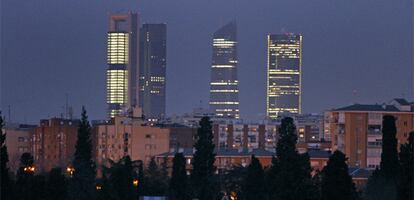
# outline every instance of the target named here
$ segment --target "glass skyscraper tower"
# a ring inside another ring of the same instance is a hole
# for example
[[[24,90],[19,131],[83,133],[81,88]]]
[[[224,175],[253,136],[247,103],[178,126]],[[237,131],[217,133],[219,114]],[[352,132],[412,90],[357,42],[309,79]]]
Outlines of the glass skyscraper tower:
[[[235,22],[230,22],[215,32],[213,36],[213,50],[211,70],[210,95],[210,102],[209,100],[210,110],[218,117],[238,119],[239,117],[239,102],[238,95],[239,91],[238,87],[237,66],[238,62],[237,53],[237,26]]]
[[[139,92],[139,102],[140,106],[143,110],[143,113],[146,119],[150,121],[156,121],[165,117],[166,101],[166,30],[166,24],[143,24],[140,35],[140,64],[139,81],[140,85]]]
[[[302,56],[302,35],[298,34],[272,34],[268,35],[267,56],[267,112],[267,116],[271,119],[276,118],[281,115],[301,114],[301,78]]]
[[[138,47],[139,43],[138,38],[138,15],[135,13],[129,13],[125,14],[112,14],[109,18],[109,30],[107,34],[107,94],[107,114],[109,119],[119,114],[124,110],[136,105],[138,100],[137,90],[138,64]]]

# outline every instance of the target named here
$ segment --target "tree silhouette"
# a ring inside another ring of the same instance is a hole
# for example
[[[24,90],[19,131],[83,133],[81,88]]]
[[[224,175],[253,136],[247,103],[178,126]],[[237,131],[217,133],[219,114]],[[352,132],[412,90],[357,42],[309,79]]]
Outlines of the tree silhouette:
[[[4,128],[3,118],[1,115],[1,111],[0,113],[0,199],[8,200],[13,199],[13,189],[12,187],[13,183],[10,177],[9,170],[7,166],[8,161],[9,161],[6,143],[6,133],[3,133],[3,126]]]
[[[70,181],[70,198],[74,200],[92,200],[96,198],[95,173],[95,164],[92,158],[91,128],[88,119],[85,108],[83,106],[82,109],[81,120],[79,125],[75,153],[73,163],[74,170],[73,176]]]
[[[414,131],[410,133],[408,140],[406,144],[401,145],[400,150],[399,156],[399,160],[401,168],[401,176],[399,177],[398,186],[398,194],[397,199],[400,200],[413,199],[413,179],[414,181],[413,173],[414,169],[413,164],[414,166],[414,159],[413,161],[414,156],[413,152],[414,148]]]
[[[352,177],[348,174],[348,166],[346,163],[347,160],[346,155],[339,151],[335,151],[330,157],[326,166],[323,168],[322,173],[321,192],[322,200],[329,200],[333,199],[342,200],[352,200],[357,199],[357,195],[354,184],[352,181]]]
[[[195,151],[192,162],[193,170],[191,176],[191,180],[194,194],[194,198],[198,198],[200,200],[209,200],[214,199],[215,195],[212,191],[215,182],[214,178],[215,166],[214,167],[215,157],[214,150],[215,146],[213,143],[213,138],[211,120],[207,117],[203,117],[200,121],[197,133],[195,146]]]
[[[396,199],[397,195],[397,179],[398,181],[400,167],[399,166],[397,149],[396,128],[395,121],[396,123],[396,117],[389,115],[383,116],[382,131],[382,152],[381,157],[380,168],[375,170],[368,182],[365,193],[367,200],[391,200]]]
[[[243,192],[245,200],[254,200],[258,199],[265,200],[267,195],[266,196],[266,191],[264,185],[265,185],[265,181],[264,172],[261,164],[257,158],[253,155],[252,155],[250,164],[247,168],[247,173],[243,186]]]
[[[186,200],[190,199],[189,193],[188,182],[188,178],[186,172],[186,161],[184,156],[183,153],[176,153],[173,160],[172,175],[170,180],[169,195],[170,199],[173,200]]]
[[[269,185],[269,193],[270,199],[298,200],[319,199],[318,195],[317,188],[315,187],[311,178],[311,170],[308,154],[299,154],[296,149],[297,137],[296,132],[296,128],[294,124],[294,120],[290,117],[282,118],[282,122],[278,132],[279,136],[276,148],[276,153],[277,157],[272,160],[272,165],[269,171],[267,181],[267,185]]]

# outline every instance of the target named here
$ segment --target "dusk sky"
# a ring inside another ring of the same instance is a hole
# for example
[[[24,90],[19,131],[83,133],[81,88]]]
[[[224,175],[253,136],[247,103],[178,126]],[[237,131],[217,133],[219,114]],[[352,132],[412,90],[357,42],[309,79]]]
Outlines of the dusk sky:
[[[74,107],[75,116],[79,115],[81,106],[85,104],[91,119],[104,119],[106,115],[106,36],[109,12],[139,11],[142,23],[167,23],[167,114],[182,114],[200,106],[208,107],[210,71],[212,48],[212,34],[221,26],[232,20],[236,20],[238,25],[240,101],[241,119],[255,119],[265,115],[266,67],[266,34],[271,33],[303,33],[303,96],[302,103],[304,113],[321,113],[326,110],[355,103],[384,103],[395,97],[403,97],[413,102],[413,0],[226,0],[66,0],[1,0],[1,33],[0,110],[6,115],[10,104],[12,120],[16,122],[38,123],[39,119],[57,116],[64,111],[65,94],[69,94],[69,104]]]

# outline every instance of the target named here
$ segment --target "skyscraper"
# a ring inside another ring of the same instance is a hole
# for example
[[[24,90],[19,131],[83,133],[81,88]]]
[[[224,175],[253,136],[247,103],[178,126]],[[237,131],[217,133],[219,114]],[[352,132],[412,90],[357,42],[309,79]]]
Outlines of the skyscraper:
[[[140,107],[142,107],[145,118],[151,121],[159,120],[165,116],[166,102],[166,28],[166,24],[143,24],[141,29],[140,46],[140,67],[139,78],[140,86],[139,91]]]
[[[298,34],[273,34],[268,35],[267,64],[267,117],[273,119],[283,114],[301,114],[301,78],[302,56],[302,35]]]
[[[138,100],[137,96],[138,58],[138,47],[139,43],[138,38],[138,15],[132,12],[125,14],[112,14],[109,18],[109,30],[107,34],[107,100],[108,111],[107,112],[108,117],[111,118],[119,114],[126,109],[136,105]]]
[[[210,94],[210,101],[209,103],[211,111],[215,113],[217,117],[239,119],[239,102],[238,95],[239,91],[238,87],[237,66],[238,62],[237,53],[237,26],[235,22],[230,22],[215,32],[213,36],[213,50],[211,71]]]

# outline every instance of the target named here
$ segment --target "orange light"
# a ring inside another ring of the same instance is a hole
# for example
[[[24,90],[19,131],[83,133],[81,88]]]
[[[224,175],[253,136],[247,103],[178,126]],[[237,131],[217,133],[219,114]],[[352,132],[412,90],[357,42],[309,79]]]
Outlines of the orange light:
[[[133,182],[133,184],[136,188],[138,186],[139,182],[139,180],[138,179],[134,179]]]
[[[66,171],[71,175],[73,175],[73,174],[75,170],[73,167],[67,167]]]

